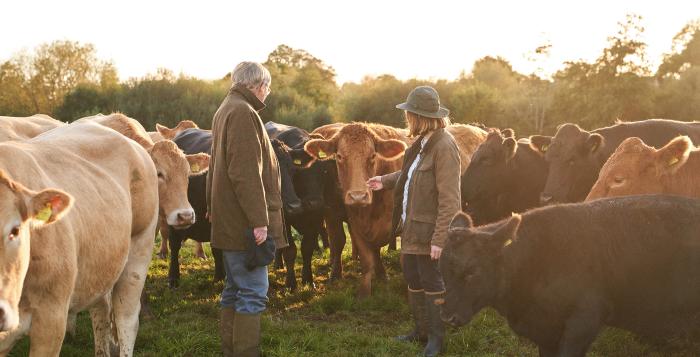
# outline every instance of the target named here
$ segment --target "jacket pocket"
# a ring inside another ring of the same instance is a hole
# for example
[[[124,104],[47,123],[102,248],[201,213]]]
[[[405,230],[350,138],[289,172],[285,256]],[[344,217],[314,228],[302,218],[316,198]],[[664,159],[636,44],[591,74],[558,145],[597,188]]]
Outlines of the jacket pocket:
[[[418,215],[411,220],[413,236],[414,236],[417,243],[429,243],[432,239],[435,227],[436,218],[428,216]]]

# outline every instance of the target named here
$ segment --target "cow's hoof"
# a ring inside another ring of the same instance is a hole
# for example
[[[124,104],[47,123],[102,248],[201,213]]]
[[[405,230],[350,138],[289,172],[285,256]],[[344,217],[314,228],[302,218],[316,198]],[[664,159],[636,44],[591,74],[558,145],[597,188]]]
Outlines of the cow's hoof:
[[[196,257],[197,257],[202,260],[207,260],[208,258],[206,254],[202,251],[203,252],[198,252],[196,253]]]
[[[295,279],[291,280],[286,280],[285,283],[285,288],[289,290],[291,292],[295,292],[297,289],[297,283]]]
[[[165,252],[159,252],[157,255],[158,258],[161,259],[166,259],[167,257],[167,253]]]

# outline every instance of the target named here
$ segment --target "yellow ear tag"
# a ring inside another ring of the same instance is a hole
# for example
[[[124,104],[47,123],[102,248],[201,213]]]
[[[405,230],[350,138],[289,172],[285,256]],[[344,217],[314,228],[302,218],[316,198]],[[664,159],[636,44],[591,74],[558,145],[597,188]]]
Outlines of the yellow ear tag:
[[[327,156],[327,155],[324,151],[320,150],[318,153],[318,157],[323,159],[324,158],[328,157]]]
[[[200,171],[200,166],[196,163],[194,163],[190,165],[191,167],[191,171],[196,173]]]
[[[677,157],[673,157],[670,161],[669,159],[668,165],[670,166],[673,166],[674,165],[680,161]]]
[[[301,165],[301,163],[302,163],[300,159],[297,159],[292,162],[296,165]]]
[[[512,245],[512,240],[510,239],[506,241],[503,247],[506,247],[510,245],[511,243]]]
[[[542,152],[546,152],[548,148],[548,145],[543,145],[541,149]]]
[[[35,215],[35,219],[46,222],[47,221],[48,221],[52,214],[52,209],[50,204],[48,204],[43,208]]]

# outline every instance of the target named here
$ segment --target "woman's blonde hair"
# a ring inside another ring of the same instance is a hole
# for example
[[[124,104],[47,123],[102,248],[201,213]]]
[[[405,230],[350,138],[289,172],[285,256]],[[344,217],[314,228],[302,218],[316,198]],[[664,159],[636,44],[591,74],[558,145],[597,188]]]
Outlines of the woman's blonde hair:
[[[439,118],[432,118],[419,115],[409,111],[405,111],[405,117],[410,137],[415,137],[423,135],[435,130],[446,127],[450,125],[450,121],[449,117]]]

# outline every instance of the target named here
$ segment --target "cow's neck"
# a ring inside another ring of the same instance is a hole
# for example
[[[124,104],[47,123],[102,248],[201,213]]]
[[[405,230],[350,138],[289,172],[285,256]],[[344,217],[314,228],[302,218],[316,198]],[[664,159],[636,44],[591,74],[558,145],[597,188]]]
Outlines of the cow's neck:
[[[498,292],[493,300],[489,305],[498,311],[502,316],[507,317],[512,314],[513,308],[518,305],[519,299],[518,295],[523,292],[514,291],[514,279],[517,279],[517,275],[522,269],[523,264],[527,263],[529,252],[528,246],[530,242],[513,242],[510,246],[505,248],[500,259],[502,259],[497,290]]]

